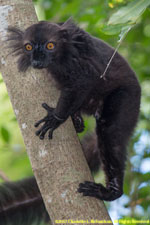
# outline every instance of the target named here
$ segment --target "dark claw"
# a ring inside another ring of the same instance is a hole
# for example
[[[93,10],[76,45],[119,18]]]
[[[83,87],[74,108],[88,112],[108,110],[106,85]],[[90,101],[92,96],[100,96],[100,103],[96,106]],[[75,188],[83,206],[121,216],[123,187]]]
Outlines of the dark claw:
[[[45,123],[40,129],[35,132],[35,133],[38,137],[42,131],[45,130],[46,126],[45,125]]]
[[[34,127],[38,127],[39,126],[39,122],[36,122],[34,125]]]
[[[53,108],[49,106],[45,103],[42,103],[42,107],[47,111],[49,112],[53,111]]]
[[[41,131],[40,134],[40,139],[44,139],[45,135],[49,128],[49,126],[46,127],[41,130],[40,128]]]
[[[36,136],[40,136],[39,135],[41,132],[41,130],[39,130],[35,132]]]
[[[53,133],[54,129],[52,129],[49,131],[48,138],[51,139],[53,138]]]
[[[39,137],[41,140],[45,139],[43,138],[45,137],[40,135]]]

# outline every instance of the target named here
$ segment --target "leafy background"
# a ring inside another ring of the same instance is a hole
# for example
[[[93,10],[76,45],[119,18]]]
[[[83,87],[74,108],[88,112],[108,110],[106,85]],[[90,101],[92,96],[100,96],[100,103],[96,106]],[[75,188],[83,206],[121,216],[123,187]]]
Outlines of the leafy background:
[[[55,22],[66,21],[71,15],[75,21],[84,29],[95,36],[104,40],[114,47],[117,48],[120,32],[126,31],[126,27],[131,26],[132,28],[121,44],[119,51],[128,61],[137,74],[139,80],[142,88],[142,93],[141,112],[139,122],[128,147],[128,158],[124,186],[124,195],[119,199],[111,203],[105,203],[108,209],[111,217],[114,220],[122,218],[129,219],[129,218],[142,219],[150,219],[150,144],[150,63],[149,59],[150,51],[150,9],[146,7],[150,4],[149,0],[112,0],[108,1],[104,0],[75,0],[35,0],[34,3],[39,20],[49,20]],[[6,89],[1,76],[0,77],[0,179],[2,183],[4,179],[15,180],[31,175],[32,173],[29,161],[27,157],[22,137],[14,114],[11,105]],[[93,130],[94,124],[93,120],[85,117],[86,129],[84,133],[80,135],[81,139],[85,134],[85,132],[89,132]],[[104,180],[104,175],[100,172],[94,175],[96,181]],[[123,21],[120,19],[124,12]],[[106,24],[109,20],[109,26]],[[141,11],[138,4],[140,3]]]

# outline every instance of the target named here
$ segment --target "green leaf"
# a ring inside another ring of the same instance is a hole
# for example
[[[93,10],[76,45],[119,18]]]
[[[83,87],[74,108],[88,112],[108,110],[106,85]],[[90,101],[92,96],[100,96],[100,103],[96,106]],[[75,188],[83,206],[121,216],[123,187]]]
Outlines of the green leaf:
[[[3,139],[6,143],[9,143],[10,139],[10,134],[7,128],[3,126],[1,128],[1,135]]]
[[[111,16],[111,17],[108,22],[108,25],[125,24],[135,24],[138,18],[150,4],[150,0],[136,0],[131,2],[127,5],[128,6],[123,7]]]
[[[120,33],[120,32],[122,28],[122,24],[118,24],[116,25],[108,25],[110,26],[104,25],[103,28],[100,30],[107,35],[114,35]]]
[[[129,25],[125,25],[125,26],[121,24],[116,24],[118,25],[109,25],[111,26],[104,25],[101,30],[101,31],[107,35],[115,35],[119,33],[120,33],[119,36],[119,41],[122,40],[122,39],[131,28],[133,26]]]

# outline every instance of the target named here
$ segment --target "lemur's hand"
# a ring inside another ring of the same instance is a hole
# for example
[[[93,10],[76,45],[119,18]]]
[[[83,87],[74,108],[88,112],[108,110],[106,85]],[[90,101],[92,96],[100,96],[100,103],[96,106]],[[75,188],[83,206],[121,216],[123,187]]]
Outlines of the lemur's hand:
[[[48,138],[52,140],[53,132],[63,121],[64,120],[59,118],[55,115],[54,111],[55,109],[51,107],[50,107],[45,103],[43,103],[42,106],[47,112],[47,116],[35,123],[35,127],[38,127],[41,123],[45,123],[44,124],[40,129],[36,131],[36,135],[39,136],[40,139],[44,139],[45,135],[49,129],[49,131]]]

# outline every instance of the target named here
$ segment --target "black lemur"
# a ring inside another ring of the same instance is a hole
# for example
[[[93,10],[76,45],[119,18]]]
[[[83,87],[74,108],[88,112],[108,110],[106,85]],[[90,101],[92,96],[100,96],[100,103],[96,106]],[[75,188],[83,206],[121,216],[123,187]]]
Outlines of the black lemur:
[[[126,61],[119,53],[116,53],[111,63],[108,68],[104,77],[102,76],[111,57],[115,50],[101,40],[94,37],[80,28],[70,20],[57,24],[49,22],[43,21],[33,25],[22,31],[17,28],[11,27],[8,30],[10,35],[8,39],[13,50],[19,56],[18,63],[18,67],[19,71],[26,71],[30,66],[37,69],[46,68],[55,80],[61,91],[59,99],[56,108],[52,108],[45,103],[41,104],[47,110],[47,115],[36,123],[35,127],[42,125],[36,132],[40,139],[44,139],[47,132],[50,140],[55,129],[65,122],[69,116],[71,116],[77,132],[83,131],[84,127],[84,123],[81,114],[83,113],[94,116],[96,121],[96,128],[95,147],[97,150],[97,155],[92,163],[95,164],[95,168],[99,162],[99,157],[102,164],[106,177],[106,188],[102,184],[98,184],[89,181],[79,184],[78,192],[82,193],[85,196],[89,196],[108,201],[114,200],[121,196],[123,192],[123,181],[125,165],[127,144],[138,119],[140,105],[141,89],[135,74]]]

